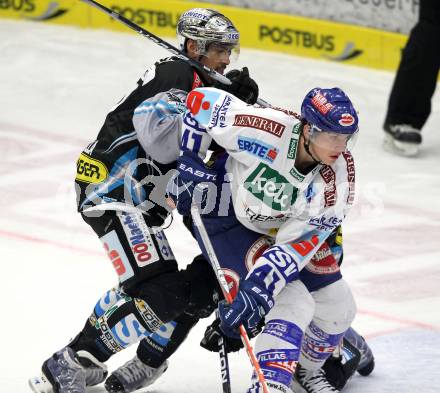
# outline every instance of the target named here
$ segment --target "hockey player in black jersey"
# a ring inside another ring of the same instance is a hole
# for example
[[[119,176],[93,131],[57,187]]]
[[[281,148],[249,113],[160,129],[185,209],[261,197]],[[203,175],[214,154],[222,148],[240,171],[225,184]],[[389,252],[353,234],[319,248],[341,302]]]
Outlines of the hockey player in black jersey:
[[[163,92],[160,103],[164,110],[158,121],[168,121],[166,113],[180,113],[185,110],[183,93],[204,85],[212,85],[214,81],[179,58],[171,57],[157,62],[145,72],[134,90],[120,101],[107,116],[97,137],[81,154],[77,162],[76,186],[78,211],[99,237],[118,275],[119,285],[105,293],[96,304],[83,329],[75,339],[44,362],[42,368],[43,376],[31,379],[30,386],[36,392],[85,393],[86,387],[102,383],[108,374],[104,363],[114,354],[142,338],[136,357],[114,372],[107,380],[105,385],[108,392],[127,393],[149,385],[166,370],[168,357],[177,349],[199,318],[208,316],[214,310],[217,282],[209,265],[200,254],[185,270],[180,271],[161,226],[170,212],[165,199],[165,188],[169,171],[175,167],[175,160],[168,152],[179,147],[168,140],[164,146],[159,135],[156,140],[147,139],[136,126],[135,116],[150,109],[141,105],[146,99]],[[179,19],[177,30],[181,48],[192,58],[222,74],[230,62],[230,58],[239,48],[239,33],[231,21],[222,14],[210,9],[196,8],[185,12]],[[258,88],[245,69],[228,75],[233,83],[227,90],[251,104],[257,102]],[[145,152],[149,149],[154,149],[161,159],[155,161]],[[176,127],[176,135],[170,139],[177,145],[182,138]]]

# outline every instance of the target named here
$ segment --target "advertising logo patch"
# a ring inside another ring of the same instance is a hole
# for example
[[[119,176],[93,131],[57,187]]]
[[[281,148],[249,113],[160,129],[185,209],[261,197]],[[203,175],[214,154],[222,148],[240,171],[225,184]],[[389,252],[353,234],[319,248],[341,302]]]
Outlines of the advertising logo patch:
[[[187,107],[195,118],[200,124],[208,124],[211,118],[214,106],[216,102],[220,96],[220,93],[201,88],[202,89],[197,89],[190,92],[187,97],[186,104]]]
[[[261,163],[259,165],[244,182],[245,189],[259,199],[265,204],[275,210],[281,211],[285,210],[293,204],[297,197],[298,189],[293,186],[286,178],[265,164]]]
[[[314,50],[319,50],[325,52],[333,52],[335,48],[335,36],[327,34],[319,34],[314,32],[290,28],[284,28],[275,26],[259,25],[259,37],[260,41],[270,40],[274,43],[289,46]]]
[[[246,151],[253,155],[258,157],[270,163],[273,163],[277,156],[279,151],[276,147],[255,139],[244,137],[238,137],[238,147],[240,151]]]
[[[100,238],[107,253],[115,269],[121,283],[134,276],[134,273],[127,256],[123,248],[115,231],[113,230]]]
[[[157,330],[164,324],[158,317],[151,308],[144,300],[135,298],[134,300],[136,308],[139,312],[143,320],[150,331],[153,332]]]
[[[222,268],[223,272],[225,276],[225,278],[229,288],[229,291],[233,299],[234,299],[238,292],[240,277],[236,272],[232,270],[227,268]]]
[[[335,173],[331,167],[326,165],[320,170],[320,174],[326,184],[325,186],[324,193],[325,207],[335,206],[337,198],[336,181],[336,177]]]
[[[76,180],[87,183],[100,183],[107,179],[108,175],[108,170],[106,166],[100,161],[92,158],[83,153],[82,152],[77,161],[77,169]]]
[[[326,242],[325,242],[314,255],[309,263],[305,267],[307,270],[320,275],[331,274],[339,272],[339,266],[330,248]]]
[[[220,105],[216,104],[214,107],[209,125],[210,127],[214,127],[218,125],[222,128],[224,128],[227,126],[225,122],[226,122],[226,115],[229,109],[232,99],[231,97],[227,95],[224,99],[222,103]]]
[[[324,115],[328,113],[334,106],[330,103],[327,100],[325,96],[324,96],[318,91],[311,101],[312,104],[318,111]]]
[[[301,128],[301,123],[297,123],[293,128],[292,132],[293,134],[289,144],[289,148],[287,156],[287,158],[295,160],[297,152],[297,149],[300,132],[302,127]]]
[[[346,127],[353,125],[355,121],[354,117],[350,114],[349,113],[345,113],[341,115],[341,119],[339,120],[339,124]]]
[[[155,236],[163,259],[168,260],[174,260],[175,258],[171,248],[165,235],[163,231],[161,230],[157,230],[159,231],[155,231]]]
[[[234,121],[233,126],[244,127],[248,127],[258,129],[269,133],[278,137],[281,137],[285,129],[285,125],[270,119],[265,118],[257,116],[244,114],[236,114]]]
[[[349,190],[347,199],[347,203],[349,204],[353,204],[355,196],[355,168],[353,156],[348,152],[347,152],[342,153],[342,154],[346,161],[347,171],[347,178],[349,185]]]
[[[334,216],[328,217],[324,215],[317,217],[311,217],[308,222],[309,225],[313,225],[314,226],[318,229],[322,231],[331,231],[342,223],[342,219]]]
[[[117,212],[121,221],[123,228],[131,247],[134,256],[139,267],[143,267],[159,260],[159,256],[148,228],[142,218],[142,214],[121,212]]]
[[[249,248],[246,254],[245,261],[246,266],[248,271],[250,271],[256,262],[258,258],[262,256],[262,255],[268,248],[272,246],[274,242],[273,239],[266,236],[262,236],[254,242]]]

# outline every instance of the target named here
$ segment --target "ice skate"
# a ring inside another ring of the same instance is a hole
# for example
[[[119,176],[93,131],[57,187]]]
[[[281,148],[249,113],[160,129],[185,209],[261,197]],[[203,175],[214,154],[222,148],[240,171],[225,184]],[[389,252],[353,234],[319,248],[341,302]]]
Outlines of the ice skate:
[[[151,367],[145,364],[136,356],[113,372],[107,379],[105,383],[106,390],[111,393],[129,393],[148,386],[154,383],[168,368],[168,362],[166,361],[157,368]]]
[[[385,133],[384,144],[384,149],[393,153],[408,157],[417,155],[419,151],[422,140],[421,131],[407,124],[401,124],[397,125],[385,124],[384,129]]]
[[[105,379],[107,375],[107,367],[101,363],[89,353],[85,351],[74,352],[70,347],[66,347],[56,353],[50,358],[43,363],[42,369],[43,373],[39,376],[34,377],[29,380],[29,384],[32,390],[36,393],[84,393],[86,386],[93,386],[102,383]]]
[[[291,385],[294,393],[339,393],[340,391],[333,387],[328,381],[322,368],[315,370],[307,370],[302,367],[298,364],[295,374],[294,379]]]

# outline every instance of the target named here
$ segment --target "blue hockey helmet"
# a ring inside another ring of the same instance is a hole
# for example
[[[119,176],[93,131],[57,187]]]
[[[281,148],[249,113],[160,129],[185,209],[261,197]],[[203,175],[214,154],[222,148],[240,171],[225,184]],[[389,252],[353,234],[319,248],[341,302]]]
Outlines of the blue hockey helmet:
[[[301,115],[312,127],[316,131],[320,131],[331,132],[341,134],[355,134],[358,130],[358,117],[352,103],[347,95],[339,88],[322,89],[318,87],[313,89],[307,94],[302,103],[301,110]]]

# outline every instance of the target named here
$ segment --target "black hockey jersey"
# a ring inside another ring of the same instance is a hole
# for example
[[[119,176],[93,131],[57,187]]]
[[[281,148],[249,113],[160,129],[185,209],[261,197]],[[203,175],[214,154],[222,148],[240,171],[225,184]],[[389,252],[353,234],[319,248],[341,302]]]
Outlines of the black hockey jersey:
[[[184,61],[175,57],[161,60],[148,69],[138,82],[138,86],[127,96],[123,98],[107,116],[96,140],[87,146],[81,154],[77,161],[76,189],[78,210],[83,212],[90,208],[117,209],[119,205],[124,208],[128,205],[135,206],[145,212],[152,226],[158,226],[162,224],[168,213],[165,202],[159,204],[148,198],[154,187],[153,183],[148,181],[148,177],[165,175],[170,169],[175,168],[175,163],[165,165],[151,159],[139,143],[133,124],[133,117],[135,109],[145,100],[154,96],[158,93],[167,91],[173,88],[188,92],[193,89],[205,85],[204,81],[199,73]]]

